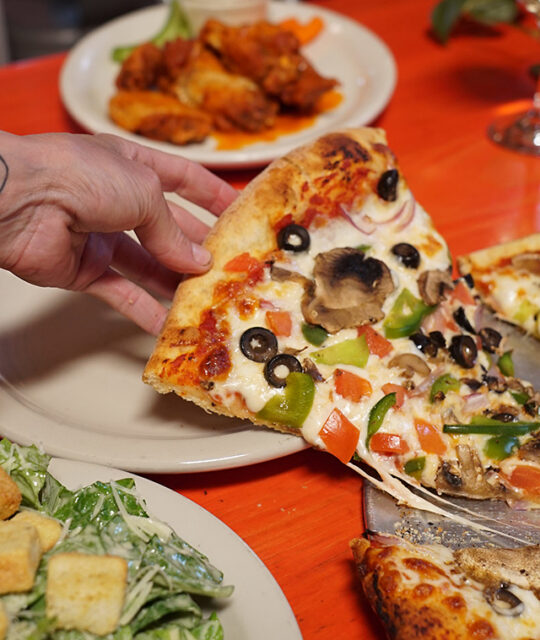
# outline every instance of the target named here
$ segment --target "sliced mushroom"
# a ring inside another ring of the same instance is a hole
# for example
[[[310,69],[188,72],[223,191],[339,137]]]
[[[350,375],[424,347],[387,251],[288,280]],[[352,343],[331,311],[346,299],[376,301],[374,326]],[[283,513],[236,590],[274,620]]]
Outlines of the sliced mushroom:
[[[436,269],[425,271],[419,276],[418,281],[419,292],[422,299],[426,304],[431,306],[437,304],[443,300],[447,290],[450,291],[455,287],[450,274],[446,271]]]
[[[538,545],[534,545],[516,548],[487,548],[475,547],[465,548],[454,551],[454,559],[461,570],[473,579],[485,585],[496,588],[503,584],[513,584],[525,589],[531,589],[536,592],[540,591],[540,568],[536,559],[539,549]]]
[[[520,459],[535,462],[540,464],[540,433],[536,433],[528,440],[518,449],[517,454]]]
[[[395,289],[390,271],[382,261],[370,257],[366,258],[362,251],[351,248],[337,248],[316,256],[314,268],[314,282],[306,288],[302,302],[302,310],[305,319],[308,323],[322,326],[327,332],[334,333],[342,329],[373,323],[384,317],[382,306],[388,295]]]
[[[540,254],[534,253],[524,253],[513,256],[510,261],[515,268],[526,270],[534,274],[540,275]]]
[[[443,492],[475,499],[502,498],[507,490],[500,480],[497,473],[485,471],[476,452],[467,445],[458,445],[456,448],[457,460],[441,463],[436,475],[436,488]]]
[[[322,382],[324,379],[322,375],[315,364],[311,359],[306,357],[302,359],[302,365],[304,372],[310,375],[315,382]]]
[[[421,375],[419,376],[426,377],[431,371],[431,369],[423,359],[416,355],[408,353],[404,353],[396,356],[389,361],[389,366],[394,367],[401,368],[405,377],[412,378],[415,372]]]
[[[308,278],[297,272],[291,271],[281,267],[272,264],[270,269],[270,273],[272,280],[279,282],[289,281],[296,282],[304,286],[308,286],[311,282]]]
[[[507,382],[508,389],[510,389],[516,392],[525,394],[532,398],[534,394],[534,389],[530,384],[525,384],[521,381],[516,378],[509,378]]]

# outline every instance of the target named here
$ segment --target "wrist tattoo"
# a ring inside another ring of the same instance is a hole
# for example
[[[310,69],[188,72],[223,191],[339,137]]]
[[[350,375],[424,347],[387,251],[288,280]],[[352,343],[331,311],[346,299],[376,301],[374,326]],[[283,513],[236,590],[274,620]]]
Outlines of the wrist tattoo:
[[[6,184],[9,172],[8,166],[6,162],[2,156],[0,154],[0,193],[2,192],[5,185]]]

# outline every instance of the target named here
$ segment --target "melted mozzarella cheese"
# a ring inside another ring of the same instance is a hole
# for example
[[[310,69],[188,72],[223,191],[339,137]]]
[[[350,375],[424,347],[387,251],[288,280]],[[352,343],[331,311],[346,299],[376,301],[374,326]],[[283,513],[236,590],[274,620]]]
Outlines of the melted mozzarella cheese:
[[[540,310],[540,279],[538,275],[522,269],[518,270],[511,266],[497,269],[492,272],[487,272],[476,276],[476,280],[488,286],[490,300],[495,309],[505,317],[516,322],[532,333],[540,334],[539,320]]]

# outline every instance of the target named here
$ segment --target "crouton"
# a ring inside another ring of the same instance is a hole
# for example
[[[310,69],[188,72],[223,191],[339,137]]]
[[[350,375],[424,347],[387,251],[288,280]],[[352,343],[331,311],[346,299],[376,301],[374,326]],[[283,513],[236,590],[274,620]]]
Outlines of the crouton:
[[[8,518],[18,510],[22,498],[21,493],[17,485],[2,467],[0,467],[0,520],[4,520]]]
[[[71,552],[53,554],[49,561],[46,594],[46,611],[48,617],[56,619],[57,628],[85,631],[99,635],[107,635],[117,628],[124,602],[127,580],[127,560],[116,556],[100,556]]]
[[[42,555],[41,543],[36,528],[26,523],[16,523],[12,521],[0,521],[0,594],[28,591],[32,588],[36,571]]]
[[[2,602],[0,602],[0,640],[6,639],[9,622],[7,615],[3,606]]]
[[[41,545],[44,553],[52,548],[59,539],[62,532],[62,526],[58,521],[34,511],[24,510],[15,515],[11,520],[13,522],[23,522],[34,526],[37,530]]]

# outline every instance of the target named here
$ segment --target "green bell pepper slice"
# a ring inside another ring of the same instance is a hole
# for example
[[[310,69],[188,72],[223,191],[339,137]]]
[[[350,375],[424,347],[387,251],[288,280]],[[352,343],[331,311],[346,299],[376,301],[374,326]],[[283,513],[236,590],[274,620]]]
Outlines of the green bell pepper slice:
[[[150,42],[161,48],[167,42],[176,39],[180,37],[186,39],[193,37],[192,29],[187,16],[181,7],[177,0],[171,0],[169,13],[165,23],[158,33],[145,42]],[[120,46],[113,49],[112,54],[112,59],[116,62],[121,63],[131,54],[134,49],[142,43]]]
[[[369,351],[365,336],[363,335],[357,338],[348,339],[330,346],[318,351],[313,352],[309,355],[316,363],[327,365],[346,364],[359,367],[365,367],[369,356]]]
[[[327,331],[322,327],[318,325],[303,323],[301,328],[304,338],[311,344],[315,346],[321,346],[325,341],[329,335]]]
[[[518,436],[508,435],[500,435],[498,436],[494,436],[488,439],[485,444],[483,450],[486,456],[497,461],[503,460],[511,455],[519,445],[520,442]]]
[[[435,310],[437,305],[430,306],[425,304],[422,300],[417,298],[406,287],[399,295],[394,303],[385,320],[383,326],[386,338],[394,339],[411,335],[419,329],[424,318]]]
[[[525,405],[530,399],[529,395],[525,392],[519,391],[510,391],[510,393],[514,398],[518,404],[523,405]]]
[[[437,399],[437,395],[441,392],[445,395],[450,391],[459,391],[461,385],[460,381],[455,378],[449,374],[443,374],[435,380],[431,388],[430,393],[430,400],[432,403]]]
[[[513,377],[515,373],[514,365],[512,357],[512,351],[506,351],[499,359],[497,363],[498,367],[502,374],[506,376]]]
[[[299,372],[292,372],[287,376],[286,385],[282,393],[273,396],[256,415],[258,417],[262,419],[300,429],[311,410],[313,403],[315,391],[315,387],[314,382],[310,375]]]
[[[473,434],[499,436],[521,436],[532,432],[540,428],[540,422],[528,422],[524,421],[514,422],[504,422],[483,416],[474,416],[468,424],[445,424],[442,432],[455,435],[464,434]]]
[[[389,409],[396,404],[396,393],[393,392],[386,395],[377,402],[372,408],[369,415],[368,421],[366,442],[366,446],[368,446],[372,436],[379,430]]]
[[[404,465],[404,469],[405,473],[414,477],[420,476],[425,467],[426,460],[426,456],[421,456],[415,458],[409,459]]]

